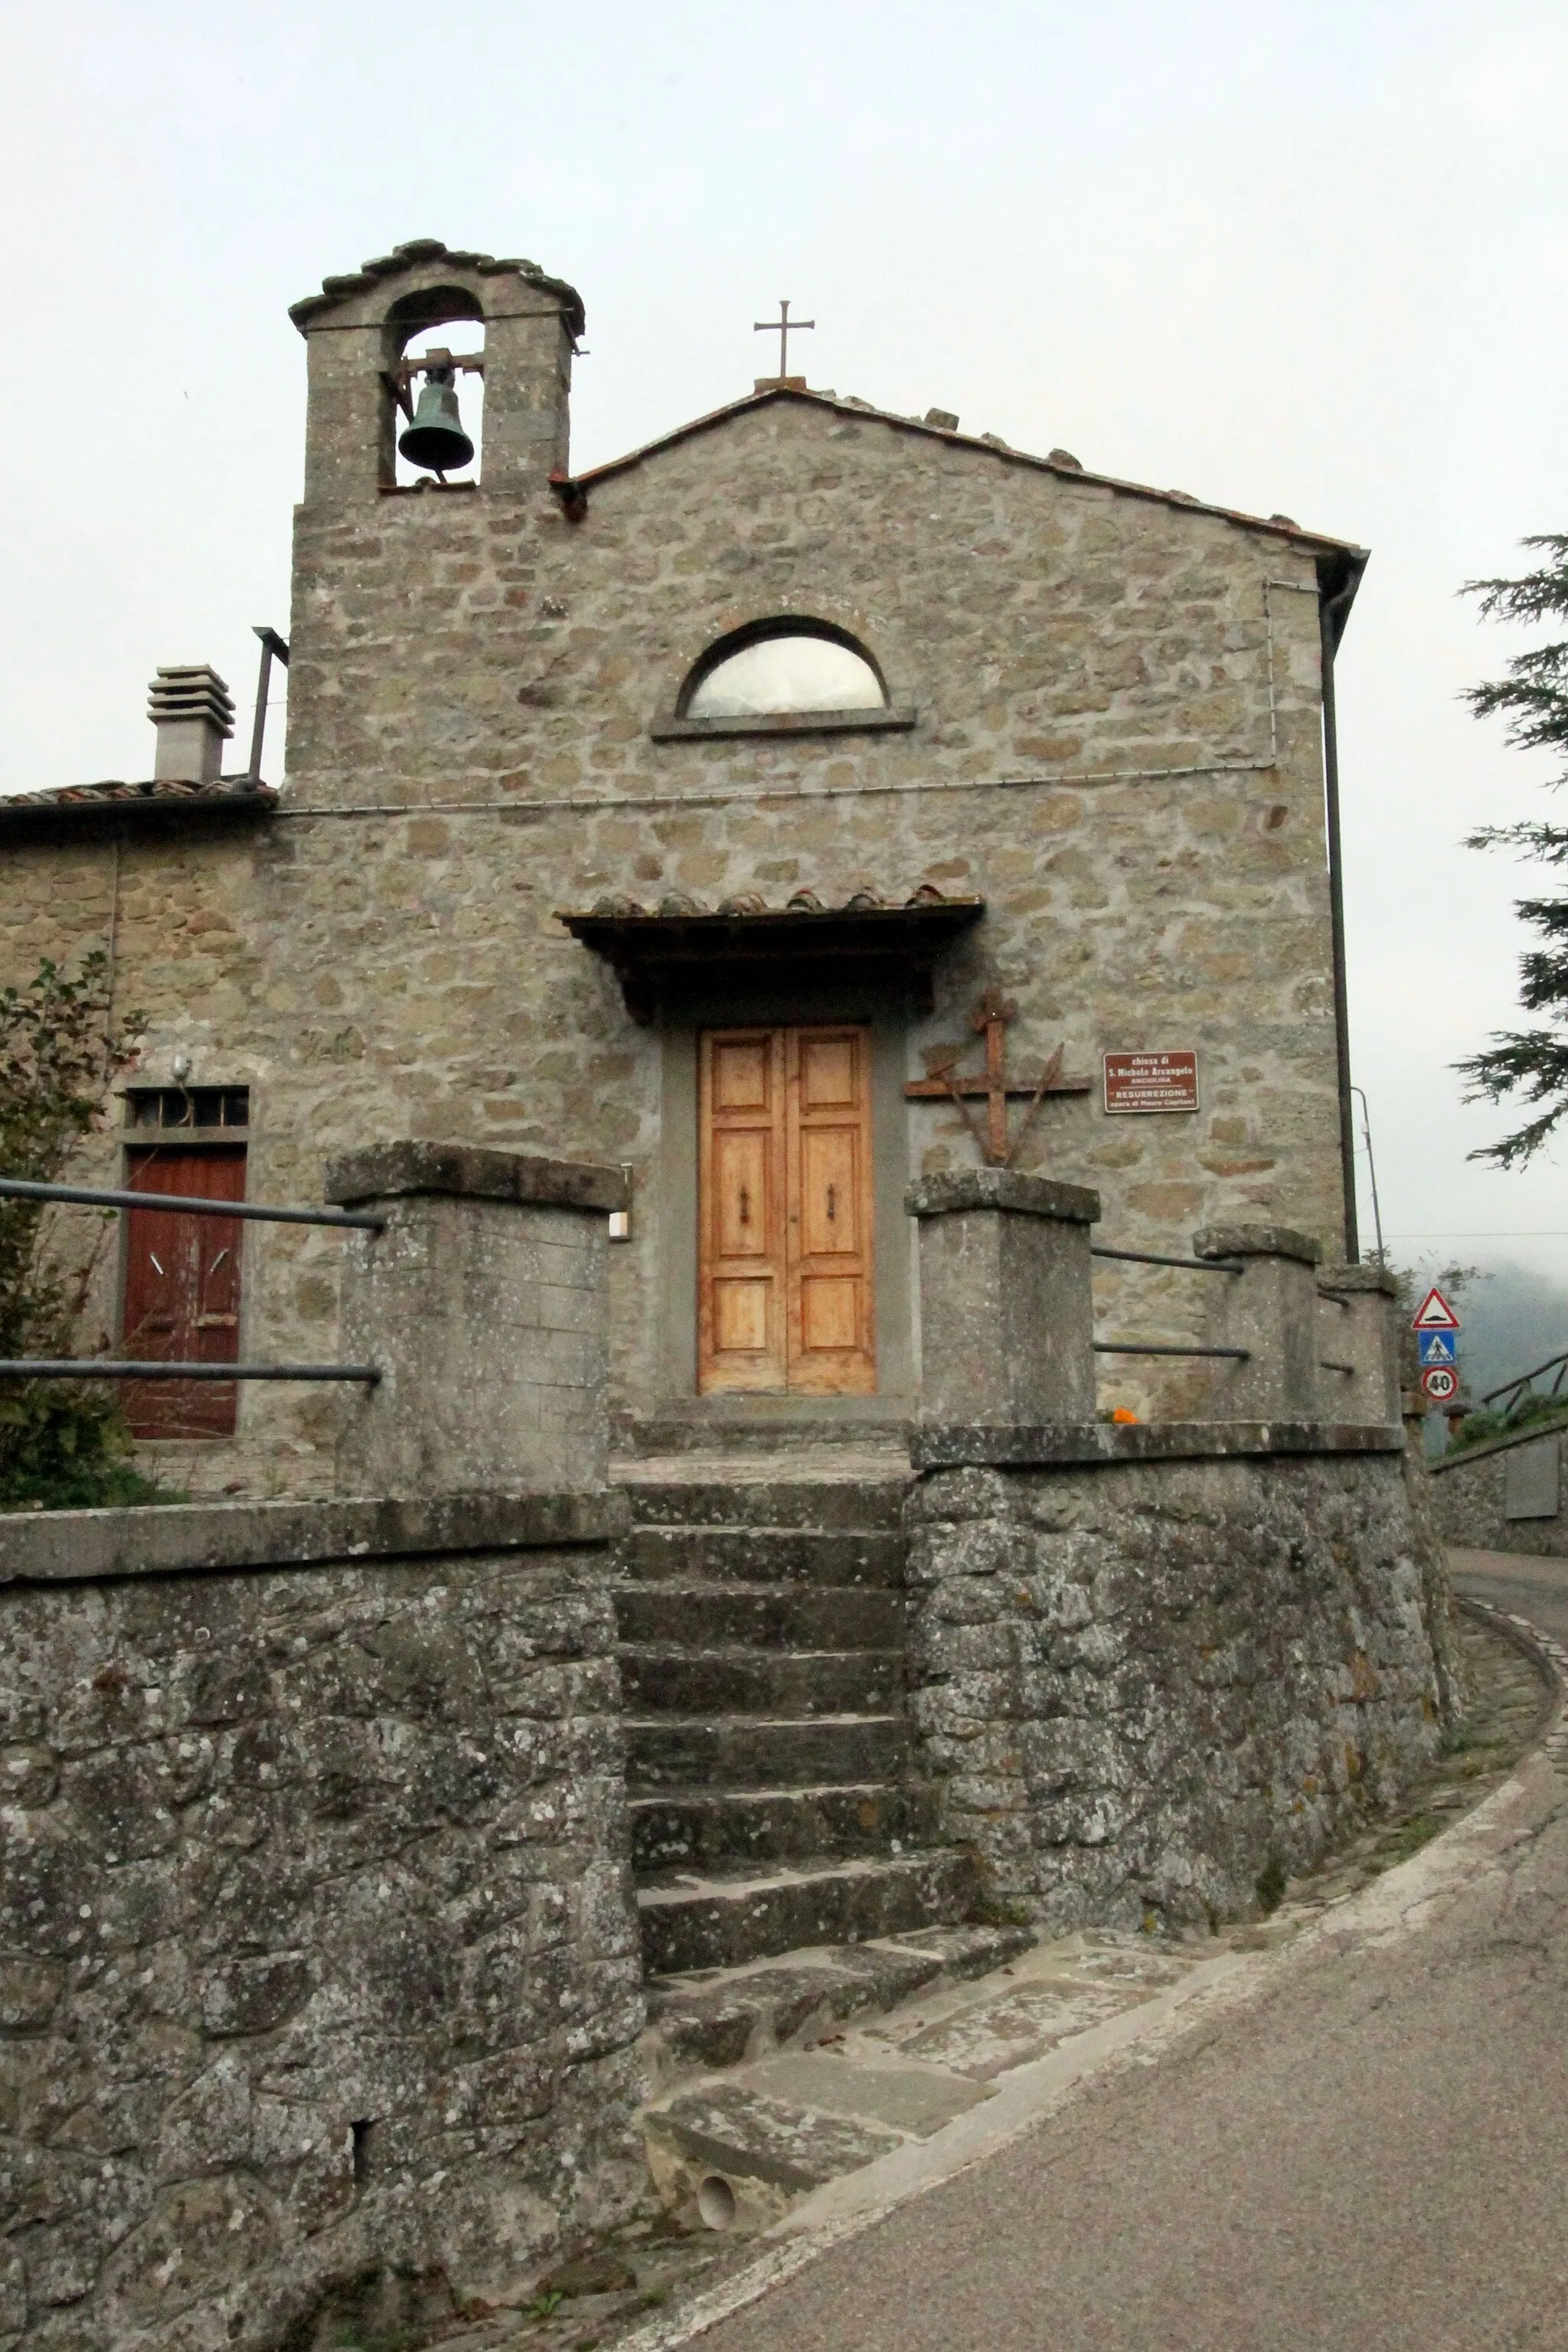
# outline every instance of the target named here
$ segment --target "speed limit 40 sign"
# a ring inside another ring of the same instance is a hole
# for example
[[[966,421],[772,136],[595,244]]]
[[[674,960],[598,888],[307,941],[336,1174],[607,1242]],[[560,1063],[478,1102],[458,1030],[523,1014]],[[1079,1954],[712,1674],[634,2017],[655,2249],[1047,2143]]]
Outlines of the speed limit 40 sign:
[[[1451,1365],[1429,1364],[1421,1372],[1421,1387],[1427,1399],[1434,1404],[1444,1404],[1452,1400],[1458,1392],[1459,1384],[1457,1370]]]

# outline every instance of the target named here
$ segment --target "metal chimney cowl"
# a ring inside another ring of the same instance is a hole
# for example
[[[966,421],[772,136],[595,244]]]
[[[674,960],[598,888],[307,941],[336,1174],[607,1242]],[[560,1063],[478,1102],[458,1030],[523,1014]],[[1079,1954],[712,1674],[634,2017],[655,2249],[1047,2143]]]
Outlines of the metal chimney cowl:
[[[150,687],[148,714],[157,732],[153,780],[206,784],[221,778],[223,745],[234,734],[234,704],[224,679],[208,665],[160,667]]]

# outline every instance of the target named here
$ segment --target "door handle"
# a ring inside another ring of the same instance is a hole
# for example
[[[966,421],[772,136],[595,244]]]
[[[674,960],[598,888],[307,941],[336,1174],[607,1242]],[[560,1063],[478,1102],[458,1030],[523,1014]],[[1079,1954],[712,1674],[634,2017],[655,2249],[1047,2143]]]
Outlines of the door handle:
[[[739,1222],[742,1226],[750,1223],[749,1207],[749,1194],[746,1187],[742,1185],[739,1193]]]
[[[826,1213],[828,1221],[836,1221],[836,1187],[830,1183],[826,1189]]]

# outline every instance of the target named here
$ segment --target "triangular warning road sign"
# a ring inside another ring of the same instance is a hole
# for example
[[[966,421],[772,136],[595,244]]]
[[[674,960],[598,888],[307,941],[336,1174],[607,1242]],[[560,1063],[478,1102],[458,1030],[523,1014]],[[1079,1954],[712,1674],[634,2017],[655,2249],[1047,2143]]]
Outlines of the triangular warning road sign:
[[[1414,1318],[1412,1327],[1415,1330],[1446,1329],[1456,1330],[1460,1328],[1458,1319],[1439,1290],[1434,1286],[1428,1292]]]

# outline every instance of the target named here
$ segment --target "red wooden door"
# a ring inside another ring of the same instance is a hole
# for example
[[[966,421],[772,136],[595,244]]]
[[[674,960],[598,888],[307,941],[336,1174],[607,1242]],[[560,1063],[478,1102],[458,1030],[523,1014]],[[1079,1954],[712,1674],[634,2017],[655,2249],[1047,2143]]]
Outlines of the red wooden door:
[[[151,1208],[128,1212],[123,1353],[132,1360],[227,1362],[238,1357],[242,1220]],[[124,1407],[132,1433],[141,1438],[218,1437],[235,1433],[238,1384],[227,1381],[138,1381],[125,1383]],[[193,1150],[160,1146],[132,1154],[128,1185],[133,1190],[235,1201],[245,1198],[245,1148]]]

